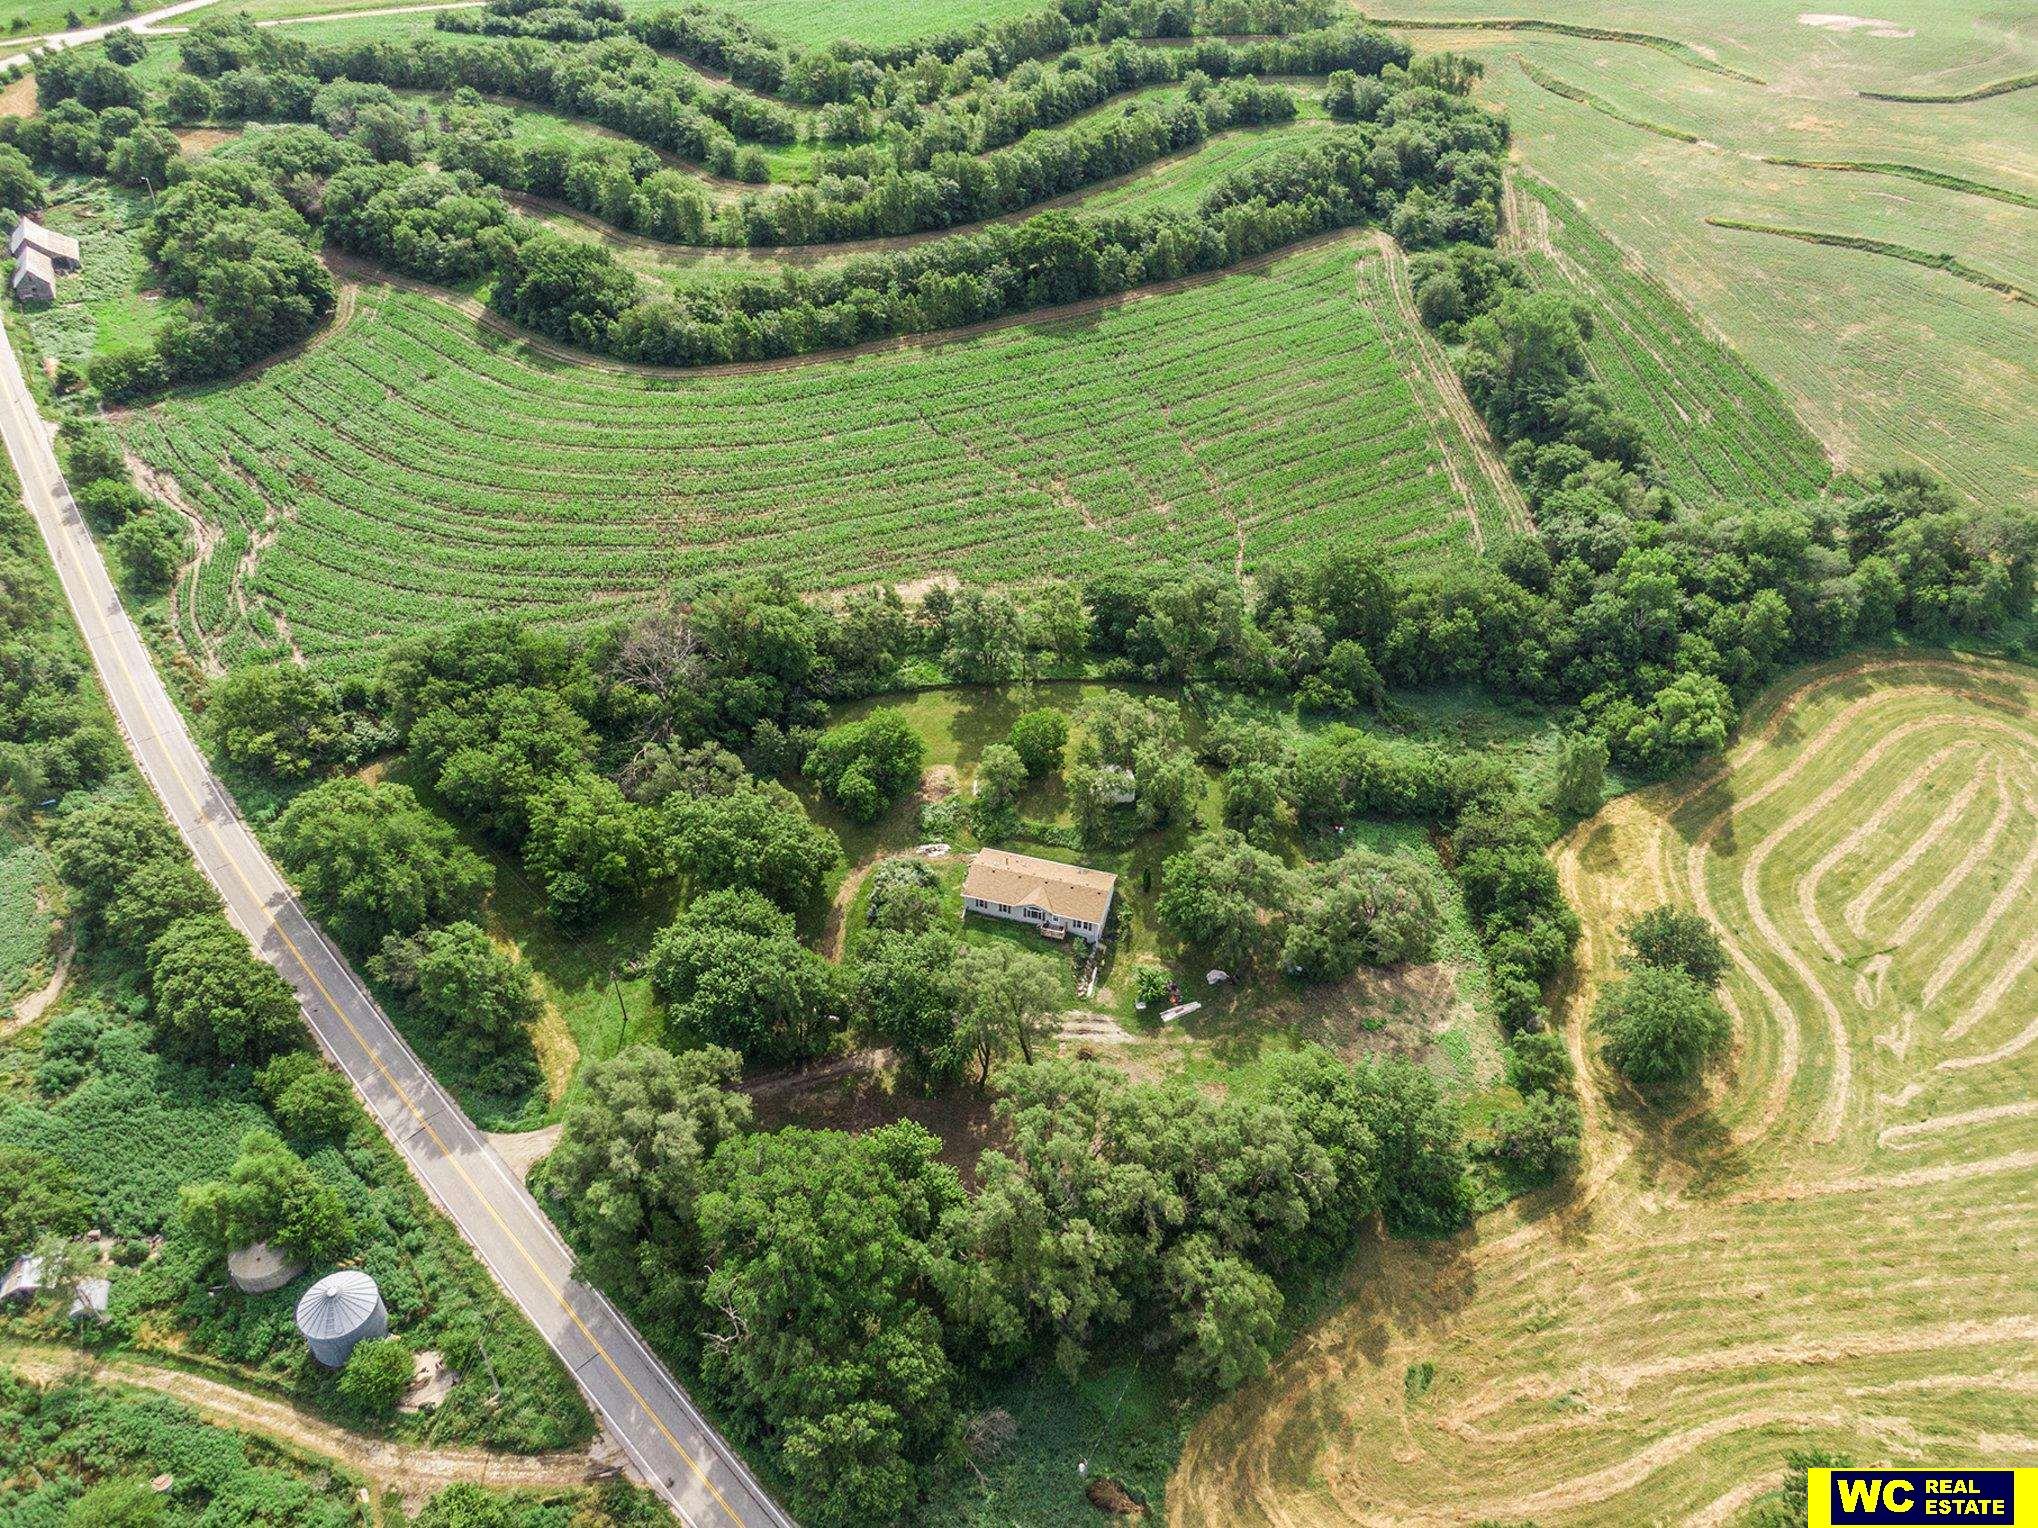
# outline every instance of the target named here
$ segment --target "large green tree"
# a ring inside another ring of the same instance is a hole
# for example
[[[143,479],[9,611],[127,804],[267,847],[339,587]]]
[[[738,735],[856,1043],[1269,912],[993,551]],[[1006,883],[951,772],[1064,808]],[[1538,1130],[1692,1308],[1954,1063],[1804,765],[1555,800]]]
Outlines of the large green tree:
[[[959,941],[953,932],[940,926],[911,930],[876,926],[858,937],[849,969],[850,998],[860,1031],[893,1046],[914,1071],[924,1076],[946,1076],[960,1070],[967,1056],[957,1044],[958,972]]]
[[[150,946],[148,962],[152,1010],[160,1039],[189,1056],[257,1064],[297,1041],[301,1035],[298,997],[272,967],[256,958],[243,935],[214,912],[183,917],[168,927]]]
[[[286,779],[301,779],[336,761],[344,745],[344,731],[332,688],[301,665],[285,662],[241,667],[215,682],[209,691],[203,721],[207,735],[232,764]]]
[[[1383,966],[1430,959],[1441,919],[1431,870],[1415,859],[1354,848],[1332,861],[1312,868],[1305,877],[1305,889],[1291,917],[1282,950],[1283,966],[1307,980],[1342,980],[1361,965]]]
[[[298,885],[309,908],[345,947],[358,953],[376,950],[390,934],[411,934],[429,923],[450,921],[472,913],[493,885],[493,870],[460,841],[452,827],[423,807],[408,787],[340,777],[299,795],[277,820],[270,838],[281,863]]]
[[[919,786],[926,745],[901,711],[883,708],[856,722],[841,724],[822,734],[808,755],[804,771],[853,821],[874,822],[891,804]]]
[[[943,1344],[943,1264],[936,1232],[965,1202],[957,1174],[937,1160],[940,1142],[913,1122],[899,1122],[859,1135],[791,1128],[727,1140],[712,1155],[697,1210],[707,1280],[700,1304],[703,1379],[737,1415],[776,1434],[796,1515],[819,1526],[901,1522],[956,1455],[960,1437],[957,1379]]]
[[[1278,858],[1250,844],[1242,835],[1228,829],[1203,833],[1165,862],[1156,910],[1162,923],[1183,942],[1206,949],[1227,967],[1244,969],[1253,965],[1280,944],[1286,913],[1295,895],[1295,879]]]
[[[186,1185],[179,1196],[182,1222],[202,1246],[216,1257],[257,1242],[270,1242],[308,1261],[330,1262],[344,1255],[354,1242],[355,1226],[337,1189],[316,1177],[299,1157],[273,1133],[260,1129],[248,1132],[240,1141],[240,1154],[223,1180]]]
[[[1030,1065],[1035,1042],[1046,1039],[1063,998],[1062,972],[1053,958],[1023,950],[1005,939],[982,944],[965,944],[956,951],[953,967],[955,1008],[954,1042],[962,1053],[977,1060],[979,1086],[987,1082],[994,1061],[1017,1052]]]
[[[608,912],[619,900],[665,877],[664,846],[654,813],[627,799],[614,783],[589,771],[557,778],[540,788],[529,804],[529,833],[524,845],[524,863],[545,887],[549,914],[570,927],[587,927]]]
[[[634,1046],[588,1068],[566,1111],[559,1142],[540,1169],[542,1187],[571,1229],[589,1271],[599,1283],[624,1295],[660,1335],[691,1350],[694,1330],[691,1315],[703,1269],[694,1211],[706,1162],[720,1143],[744,1132],[751,1124],[751,1101],[734,1087],[741,1075],[741,1057],[716,1045],[674,1053],[659,1047]]]
[[[51,833],[51,843],[58,870],[68,888],[72,915],[87,934],[100,935],[138,955],[168,925],[187,915],[216,910],[219,902],[192,863],[181,839],[153,805],[136,801],[106,801],[63,815]]]
[[[717,891],[695,899],[679,920],[658,935],[650,954],[650,981],[672,1018],[701,1040],[734,1048],[753,1063],[793,1063],[816,1055],[827,1042],[829,1005],[834,993],[833,968],[795,938],[793,920],[754,890]]]
[[[436,1031],[454,1036],[469,1050],[484,1055],[529,1047],[531,1030],[542,1009],[531,973],[513,953],[498,946],[479,925],[463,921],[408,936],[392,935],[369,965],[378,978],[413,996],[417,1010],[433,1022]]]
[[[664,826],[675,870],[694,892],[753,887],[787,910],[796,912],[820,902],[829,873],[840,863],[840,845],[832,832],[812,821],[796,796],[777,783],[748,783],[722,793],[667,796],[663,809]]]
[[[1645,1093],[1661,1093],[1689,1086],[1729,1046],[1732,1022],[1709,990],[1681,967],[1643,966],[1603,989],[1593,1013],[1592,1024],[1601,1041],[1601,1053],[1611,1067]]]
[[[1625,968],[1662,967],[1680,969],[1705,988],[1716,988],[1729,966],[1729,957],[1715,927],[1702,916],[1664,906],[1650,910],[1624,927],[1622,933],[1630,948],[1621,961]]]

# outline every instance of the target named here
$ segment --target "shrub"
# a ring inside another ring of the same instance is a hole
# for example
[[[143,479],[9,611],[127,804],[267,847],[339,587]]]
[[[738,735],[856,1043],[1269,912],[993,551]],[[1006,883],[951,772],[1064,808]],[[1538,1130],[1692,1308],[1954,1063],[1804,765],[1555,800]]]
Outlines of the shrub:
[[[414,1370],[413,1357],[407,1345],[397,1337],[362,1341],[352,1350],[338,1380],[340,1392],[359,1411],[374,1418],[392,1415],[410,1386]]]
[[[1007,742],[1017,752],[1029,777],[1039,779],[1060,769],[1069,733],[1067,720],[1063,713],[1052,708],[1040,708],[1023,714],[1014,720]]]
[[[1505,1111],[1495,1120],[1489,1152],[1526,1179],[1545,1180],[1565,1175],[1576,1169],[1581,1149],[1582,1116],[1577,1104],[1569,1098],[1538,1090],[1530,1094],[1521,1106]]]

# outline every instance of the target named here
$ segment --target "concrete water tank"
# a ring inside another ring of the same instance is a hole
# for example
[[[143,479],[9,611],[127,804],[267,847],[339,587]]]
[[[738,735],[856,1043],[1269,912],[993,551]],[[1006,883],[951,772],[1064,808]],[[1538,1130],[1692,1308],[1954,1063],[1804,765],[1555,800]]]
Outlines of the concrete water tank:
[[[321,1279],[305,1292],[296,1306],[296,1323],[315,1360],[333,1370],[344,1366],[356,1343],[387,1336],[387,1313],[373,1279],[358,1270],[340,1270]]]
[[[281,1288],[305,1270],[303,1263],[265,1242],[257,1242],[230,1252],[227,1261],[229,1278],[236,1289],[245,1294],[262,1294]]]

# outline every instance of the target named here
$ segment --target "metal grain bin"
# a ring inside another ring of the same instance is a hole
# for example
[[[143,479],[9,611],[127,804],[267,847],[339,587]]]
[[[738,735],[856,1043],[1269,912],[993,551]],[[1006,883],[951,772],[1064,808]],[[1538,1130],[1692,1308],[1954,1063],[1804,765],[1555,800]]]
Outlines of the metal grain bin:
[[[333,1370],[343,1367],[357,1342],[385,1337],[388,1327],[386,1311],[374,1280],[359,1270],[340,1270],[318,1281],[302,1295],[295,1310],[296,1323],[315,1360]]]

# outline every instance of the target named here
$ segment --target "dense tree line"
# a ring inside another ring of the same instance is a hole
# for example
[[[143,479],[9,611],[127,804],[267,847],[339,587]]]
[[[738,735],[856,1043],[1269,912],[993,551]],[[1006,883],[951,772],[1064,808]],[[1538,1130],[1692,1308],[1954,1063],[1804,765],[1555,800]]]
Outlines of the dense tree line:
[[[1051,66],[1027,62],[1006,78],[910,115],[895,111],[888,122],[893,157],[906,168],[925,167],[943,152],[965,151],[981,153],[1014,143],[1033,131],[1065,122],[1124,92],[1182,83],[1193,97],[1207,91],[1210,81],[1262,76],[1325,76],[1335,72],[1372,77],[1411,58],[1407,45],[1377,29],[1349,23],[1289,36],[1235,43],[1211,37],[1180,48],[1154,48],[1121,41],[1095,54],[1066,56]]]
[[[810,106],[848,106],[889,111],[910,124],[911,108],[970,93],[1083,43],[1233,34],[1271,35],[1324,29],[1341,16],[1337,7],[1322,0],[1213,0],[1198,4],[1069,0],[1061,6],[921,37],[900,45],[876,47],[848,39],[809,51],[733,14],[703,4],[686,4],[630,20],[630,30],[645,42],[725,73],[752,89]]]
[[[633,1049],[591,1069],[541,1179],[592,1277],[624,1299],[662,1349],[691,1358],[741,1436],[769,1448],[791,1485],[793,1510],[814,1523],[900,1522],[960,1460],[971,1385],[1038,1357],[1076,1372],[1093,1346],[1132,1332],[1173,1350],[1185,1377],[1226,1388],[1262,1372],[1283,1338],[1281,1279],[1341,1257],[1376,1213],[1397,1231],[1434,1235],[1463,1222],[1466,1160],[1454,1113],[1424,1070],[1391,1062],[1353,1068],[1317,1048],[1275,1059],[1263,1089],[1218,1100],[1184,1083],[1136,1084],[1094,1063],[1044,1062],[1003,1072],[999,1106],[1007,1144],[982,1155],[974,1194],[936,1156],[940,1142],[909,1122],[853,1136],[831,1131],[754,1132],[733,1052]]]
[[[715,243],[782,245],[911,234],[1004,215],[1189,148],[1224,128],[1288,120],[1296,110],[1292,92],[1251,79],[1261,73],[1323,73],[1336,68],[1373,74],[1409,57],[1406,47],[1369,28],[1349,26],[1237,45],[1213,40],[1185,50],[1120,49],[971,104],[972,109],[924,113],[912,127],[895,125],[880,143],[821,156],[817,183],[745,201],[713,221],[696,186],[686,216],[654,215],[676,188],[670,181],[640,207],[641,184],[662,171],[655,155],[594,146],[518,145],[500,131],[479,137],[472,114],[443,147],[442,163],[475,170],[508,189],[563,198],[620,226]],[[424,37],[410,42],[308,52],[296,41],[248,45],[272,58],[274,85],[257,89],[247,68],[221,73],[202,99],[190,91],[169,105],[177,113],[322,117],[320,98],[336,87],[460,88],[530,100],[597,121],[640,143],[749,181],[768,179],[763,158],[698,109],[698,82],[665,66],[650,48],[627,39],[546,47],[530,41],[455,48]],[[1033,133],[1137,83],[1188,81],[1187,98],[1065,133]],[[750,121],[724,110],[743,137],[768,142],[791,141],[794,123]],[[400,131],[382,157],[416,157]],[[727,93],[756,110],[772,110],[740,91]]]
[[[0,787],[16,809],[31,809],[51,798],[97,785],[117,766],[122,752],[99,700],[85,655],[62,617],[58,593],[44,557],[40,536],[10,481],[0,506]],[[75,461],[81,454],[65,441],[66,455]]]
[[[1377,123],[1344,129],[1309,147],[1272,155],[1219,181],[1195,212],[1085,217],[1056,213],[819,270],[789,269],[773,279],[691,286],[666,299],[646,299],[633,275],[605,249],[540,231],[504,244],[490,301],[504,316],[555,338],[628,359],[676,366],[783,356],[977,322],[1229,266],[1333,228],[1384,218],[1410,243],[1493,236],[1501,133],[1495,120],[1443,92],[1425,91],[1399,96]],[[1429,174],[1434,191],[1404,177]]]
[[[135,397],[176,381],[228,374],[303,338],[333,306],[332,284],[312,251],[314,217],[332,243],[434,281],[491,277],[491,301],[505,316],[547,335],[628,359],[682,365],[783,356],[979,321],[1223,267],[1335,227],[1386,220],[1407,243],[1490,239],[1496,222],[1502,123],[1450,91],[1411,83],[1377,34],[1350,28],[1246,45],[1245,61],[1274,62],[1267,49],[1360,54],[1403,81],[1361,122],[1224,178],[1193,213],[1086,218],[1054,214],[774,281],[703,283],[653,298],[608,250],[547,232],[512,216],[485,178],[530,188],[671,237],[775,243],[901,232],[996,216],[1195,143],[1218,126],[1292,112],[1290,95],[1243,77],[1074,132],[1037,134],[986,155],[943,150],[919,170],[892,163],[876,176],[841,175],[713,217],[701,193],[634,144],[579,153],[518,147],[503,114],[465,93],[446,105],[434,130],[389,92],[389,83],[524,92],[600,117],[575,91],[602,96],[603,59],[643,44],[611,38],[590,58],[522,39],[489,46],[515,76],[462,74],[464,50],[432,42],[315,50],[236,20],[204,23],[184,47],[192,92],[165,100],[171,115],[229,110],[228,86],[248,109],[317,121],[327,141],[301,131],[266,132],[194,167],[175,156],[149,162],[169,183],[143,230],[143,249],[163,267],[166,287],[193,302],[150,344],[97,358],[91,380],[107,398]],[[27,127],[7,126],[37,156],[63,158],[50,123],[68,111],[88,118],[94,145],[121,112],[124,147],[161,134],[123,105],[98,114],[69,96]]]

